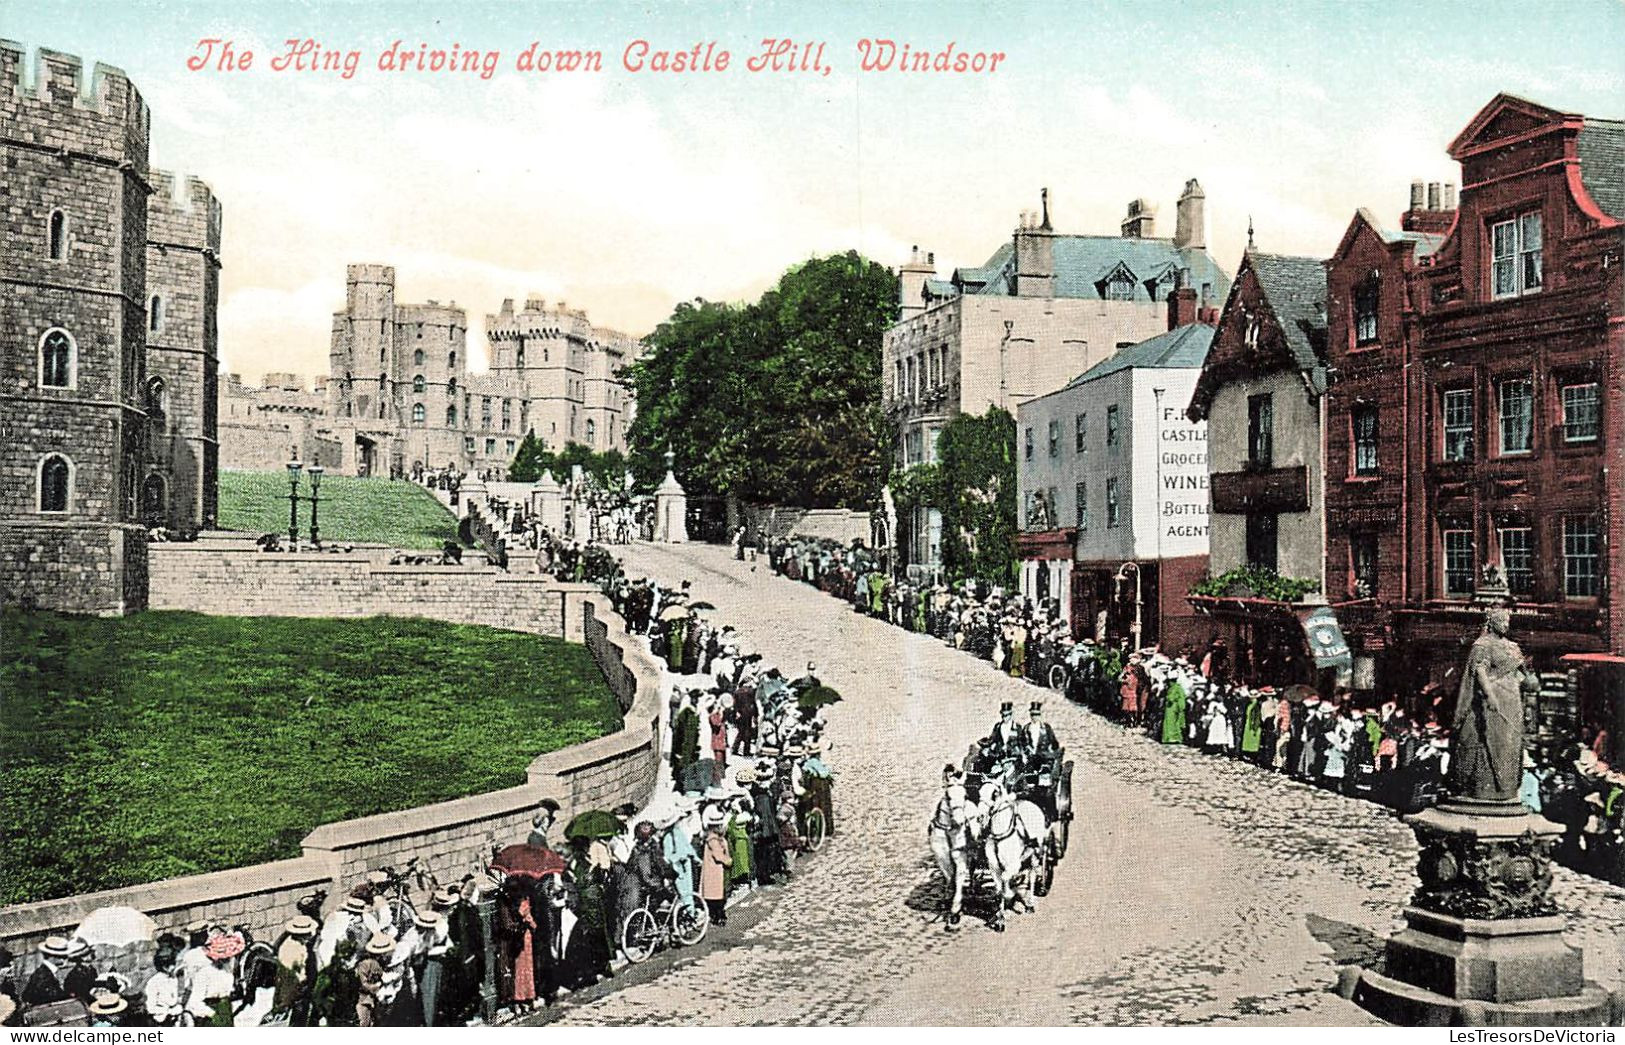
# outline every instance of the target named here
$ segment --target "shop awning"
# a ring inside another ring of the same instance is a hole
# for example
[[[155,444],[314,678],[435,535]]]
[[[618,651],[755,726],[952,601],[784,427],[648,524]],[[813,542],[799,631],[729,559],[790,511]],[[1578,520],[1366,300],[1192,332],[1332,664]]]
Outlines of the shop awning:
[[[1561,656],[1559,660],[1565,663],[1600,664],[1608,664],[1620,666],[1625,666],[1625,656],[1607,653],[1572,653]]]

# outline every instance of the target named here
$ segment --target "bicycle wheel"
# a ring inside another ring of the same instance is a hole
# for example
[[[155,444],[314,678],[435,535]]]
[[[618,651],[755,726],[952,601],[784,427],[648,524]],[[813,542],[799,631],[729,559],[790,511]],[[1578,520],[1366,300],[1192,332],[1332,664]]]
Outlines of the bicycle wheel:
[[[806,849],[810,852],[816,852],[824,844],[826,837],[826,825],[823,812],[818,809],[812,809],[805,816],[805,839]]]
[[[653,914],[646,908],[641,908],[630,913],[623,922],[620,936],[622,949],[629,961],[634,964],[644,961],[653,954],[658,942],[659,930]]]
[[[692,946],[701,942],[707,933],[710,926],[708,907],[702,902],[691,906],[678,903],[672,917],[672,931],[674,938],[684,945]]]
[[[1068,672],[1065,664],[1055,664],[1050,667],[1048,674],[1048,683],[1051,690],[1061,691],[1066,689],[1069,682]]]

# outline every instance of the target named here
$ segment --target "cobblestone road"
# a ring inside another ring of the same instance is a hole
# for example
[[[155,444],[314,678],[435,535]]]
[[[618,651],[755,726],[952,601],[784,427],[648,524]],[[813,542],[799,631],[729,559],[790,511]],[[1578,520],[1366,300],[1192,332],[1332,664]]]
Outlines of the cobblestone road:
[[[947,934],[933,916],[941,901],[924,834],[943,761],[956,760],[992,725],[1001,700],[1026,701],[1046,695],[932,639],[857,616],[836,599],[733,560],[724,548],[634,546],[626,567],[673,585],[686,578],[753,647],[792,673],[809,658],[846,699],[829,713],[839,834],[786,889],[763,895],[720,946],[678,961],[662,973],[592,999],[564,1002],[557,1021],[582,1024],[1364,1024],[1370,1018],[1333,992],[1340,966],[1373,961],[1412,888],[1415,844],[1410,830],[1381,807],[1320,791],[1223,758],[1152,744],[1050,694],[1045,712],[1077,765],[1072,843],[1048,897],[998,935],[968,916],[959,934]],[[1625,890],[1558,869],[1557,895],[1574,917],[1569,939],[1586,949],[1587,976],[1614,990],[1625,986]]]

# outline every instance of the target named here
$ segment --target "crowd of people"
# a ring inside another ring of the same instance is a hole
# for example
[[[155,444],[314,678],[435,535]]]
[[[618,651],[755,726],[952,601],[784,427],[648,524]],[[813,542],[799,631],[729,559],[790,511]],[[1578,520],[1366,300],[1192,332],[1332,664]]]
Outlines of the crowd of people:
[[[1412,716],[1392,701],[1373,706],[1345,688],[1324,695],[1307,686],[1254,685],[1241,681],[1236,663],[1245,651],[1229,651],[1222,640],[1174,655],[1156,648],[1138,650],[1073,638],[1055,603],[1043,606],[984,582],[925,584],[894,576],[881,552],[824,538],[792,537],[767,540],[766,551],[772,571],[851,603],[855,610],[913,632],[929,634],[990,662],[998,670],[1043,686],[1059,686],[1074,700],[1166,744],[1179,744],[1241,759],[1310,783],[1414,813],[1444,797],[1449,761],[1450,727],[1438,717],[1442,702],[1435,696],[1426,715]],[[1609,737],[1601,732],[1589,743],[1526,756],[1523,793],[1525,804],[1567,828],[1557,855],[1567,865],[1608,880],[1625,883],[1625,770],[1608,765]]]
[[[665,738],[672,778],[641,810],[629,804],[559,822],[560,803],[543,799],[520,846],[538,861],[527,871],[501,863],[507,848],[458,882],[443,884],[430,875],[380,868],[369,873],[332,906],[322,892],[304,897],[276,935],[262,940],[244,926],[201,921],[133,943],[96,947],[75,935],[46,938],[21,989],[15,981],[15,956],[0,948],[0,1022],[7,1026],[447,1026],[510,1019],[615,975],[625,948],[624,928],[635,911],[680,908],[691,925],[725,924],[730,897],[789,879],[799,858],[833,829],[832,773],[825,759],[823,704],[837,697],[808,672],[792,680],[741,649],[737,636],[704,620],[705,604],[644,579],[630,580],[607,550],[544,531],[539,542],[547,570],[603,587],[639,641],[647,640],[676,677]],[[593,827],[572,830],[589,816]]]

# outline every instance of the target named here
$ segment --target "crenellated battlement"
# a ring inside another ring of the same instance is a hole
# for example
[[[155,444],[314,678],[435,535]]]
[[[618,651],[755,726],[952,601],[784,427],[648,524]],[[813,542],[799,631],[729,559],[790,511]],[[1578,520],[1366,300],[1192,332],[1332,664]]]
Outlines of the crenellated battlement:
[[[84,65],[80,57],[40,47],[34,55],[32,85],[24,79],[28,68],[24,46],[14,41],[0,39],[0,110],[8,139],[59,150],[86,154],[117,163],[129,162],[140,173],[145,173],[150,139],[150,112],[139,92],[121,69],[100,63],[94,65],[88,91],[84,87]]]
[[[208,184],[193,175],[178,176],[171,172],[150,168],[148,174],[148,181],[153,191],[148,203],[150,241],[178,243],[219,252],[221,242],[222,208]]]

